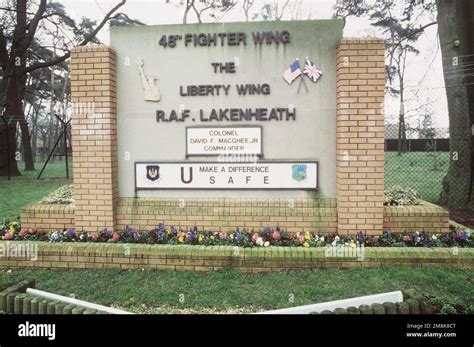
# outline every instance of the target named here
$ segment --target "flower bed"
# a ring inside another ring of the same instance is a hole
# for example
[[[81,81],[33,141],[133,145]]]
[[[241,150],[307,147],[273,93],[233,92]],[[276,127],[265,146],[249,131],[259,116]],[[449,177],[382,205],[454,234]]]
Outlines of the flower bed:
[[[265,247],[276,246],[309,248],[310,247],[341,246],[356,247],[360,246],[369,247],[474,247],[474,233],[464,229],[457,225],[451,224],[448,232],[437,234],[430,234],[424,230],[411,232],[405,229],[402,233],[395,233],[388,229],[379,236],[371,236],[361,232],[354,235],[345,235],[314,233],[309,231],[302,233],[298,232],[294,233],[284,230],[279,227],[274,228],[266,227],[259,231],[252,230],[236,229],[228,232],[224,231],[219,232],[206,230],[200,230],[196,225],[191,229],[185,230],[174,227],[167,228],[161,223],[154,229],[149,231],[127,226],[124,230],[116,231],[103,230],[97,233],[76,233],[74,229],[69,229],[46,232],[41,232],[34,229],[22,228],[19,222],[6,222],[0,229],[0,239],[5,240],[60,242],[98,242],[121,243],[162,244],[179,245],[177,244],[215,246]]]

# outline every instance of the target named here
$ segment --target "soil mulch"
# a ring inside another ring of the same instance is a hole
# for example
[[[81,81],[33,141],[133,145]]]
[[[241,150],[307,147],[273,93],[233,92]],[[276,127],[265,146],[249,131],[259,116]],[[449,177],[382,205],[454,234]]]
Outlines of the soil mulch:
[[[462,208],[457,208],[453,209],[449,209],[449,218],[454,221],[463,225],[470,228],[474,228],[474,209]]]

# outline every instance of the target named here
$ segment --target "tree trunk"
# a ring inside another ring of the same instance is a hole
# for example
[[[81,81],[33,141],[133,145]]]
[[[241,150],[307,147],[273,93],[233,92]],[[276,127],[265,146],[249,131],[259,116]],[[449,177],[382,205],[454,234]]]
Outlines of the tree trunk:
[[[39,103],[36,107],[33,107],[32,122],[32,137],[31,141],[32,149],[32,154],[34,162],[36,162],[36,158],[38,141],[38,118],[41,108],[43,100],[41,99],[40,98]]]
[[[9,174],[13,176],[20,176],[16,159],[16,152],[17,148],[16,137],[16,123],[26,123],[23,107],[23,101],[25,93],[26,75],[20,71],[26,67],[26,49],[23,45],[23,41],[27,30],[26,19],[27,7],[26,0],[17,0],[16,5],[16,23],[11,50],[11,55],[8,65],[3,74],[5,80],[6,96],[5,116],[12,120],[9,129],[9,140],[6,139],[6,131],[4,123],[0,125],[0,133],[4,133],[3,139],[0,143],[0,176],[5,176]],[[23,142],[23,146],[29,155],[25,156],[25,164],[29,169],[34,166],[31,154],[31,145],[29,141]],[[22,133],[22,137],[29,140],[29,130],[27,126]]]
[[[25,170],[28,171],[33,171],[35,170],[32,152],[31,143],[31,138],[27,121],[26,121],[25,117],[21,117],[19,122],[21,131],[21,136],[23,149],[23,153],[25,164]]]
[[[474,50],[473,34],[474,30],[474,6],[470,1],[456,0],[438,0],[437,4],[438,12],[438,30],[443,61],[443,69],[445,81],[448,107],[450,130],[450,164],[448,172],[443,181],[443,190],[440,197],[440,202],[449,207],[464,207],[473,205],[473,190],[474,154],[471,128],[474,126],[473,78],[463,72],[467,69],[465,64],[472,61]]]
[[[8,146],[10,148],[15,148],[16,143],[15,139],[16,127],[16,122],[12,122],[8,127],[9,131],[8,144],[7,143],[7,136],[6,138],[7,129],[3,123],[0,127],[0,136],[2,139],[2,146],[0,149],[0,155],[1,159],[0,166],[0,176],[8,176],[9,173],[8,164],[10,165],[10,176],[21,176],[20,172],[18,168],[15,156],[15,151],[10,149],[7,153]]]
[[[55,96],[55,68],[53,65],[51,68],[51,94],[49,122],[48,132],[49,136],[48,141],[48,152],[47,156],[53,149],[54,144],[55,140],[54,129],[55,131],[54,124],[55,119],[54,114],[55,110],[54,110],[56,94]],[[49,163],[54,163],[55,157],[51,156]],[[55,48],[53,48],[53,60],[55,57]]]
[[[400,100],[399,121],[398,146],[398,155],[402,155],[400,154],[407,152],[406,135],[405,113],[404,111],[404,99],[403,80],[400,80]]]
[[[186,6],[183,17],[183,24],[187,24],[187,17],[190,10],[192,6],[194,0],[187,0],[186,2]]]
[[[6,151],[2,151],[2,157],[0,160],[0,175],[6,176],[9,172],[11,176],[17,176],[21,175],[17,165],[16,156],[17,144],[16,140],[17,122],[22,118],[24,119],[21,94],[24,89],[21,85],[24,81],[19,73],[18,69],[14,69],[9,79],[9,87],[7,91],[6,100],[5,115],[9,123],[8,130],[9,128],[8,137],[8,149],[9,153],[7,153],[7,146],[6,142],[3,147]],[[18,54],[14,54],[14,56],[21,56]],[[9,164],[10,169],[7,168]]]

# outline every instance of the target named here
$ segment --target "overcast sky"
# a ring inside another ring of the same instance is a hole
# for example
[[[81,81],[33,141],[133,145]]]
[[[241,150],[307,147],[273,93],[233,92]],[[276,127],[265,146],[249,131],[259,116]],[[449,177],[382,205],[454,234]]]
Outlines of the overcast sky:
[[[436,26],[430,26],[420,38],[416,46],[422,52],[418,55],[412,55],[407,58],[406,84],[409,88],[407,92],[407,101],[405,105],[409,124],[413,127],[417,125],[420,106],[425,110],[434,114],[433,122],[436,127],[448,127],[447,109],[440,53]],[[169,4],[164,0],[127,0],[127,3],[119,11],[125,13],[131,18],[138,19],[143,22],[150,25],[182,23],[184,6],[180,6],[181,0],[170,0]],[[326,19],[331,18],[336,0],[290,0],[300,4],[285,12],[283,19],[290,19],[297,14],[304,19]],[[119,0],[61,0],[68,12],[76,19],[85,16],[99,21],[106,12],[116,4]],[[344,37],[372,37],[381,35],[375,28],[370,25],[367,19],[361,18],[354,18],[347,21],[344,33]],[[397,123],[399,106],[398,99],[387,97],[385,104],[386,122]],[[246,18],[240,5],[220,19],[221,22],[230,21],[242,21]],[[256,0],[250,13],[259,12],[265,2],[273,2],[277,1],[281,4],[285,0]],[[105,43],[109,43],[109,35],[108,28],[104,28],[98,37]],[[431,22],[428,14],[417,19],[421,24]],[[203,21],[214,22],[214,18],[204,17]],[[188,22],[192,23],[196,21],[195,17],[190,16]]]

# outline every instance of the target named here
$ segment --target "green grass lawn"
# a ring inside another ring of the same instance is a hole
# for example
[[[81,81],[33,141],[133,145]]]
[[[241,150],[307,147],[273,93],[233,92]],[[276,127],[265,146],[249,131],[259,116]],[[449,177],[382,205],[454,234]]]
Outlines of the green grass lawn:
[[[423,294],[434,296],[444,301],[468,306],[474,304],[473,288],[474,270],[459,269],[388,267],[379,269],[321,270],[304,270],[288,272],[275,272],[263,274],[248,274],[229,269],[211,273],[130,270],[124,271],[110,269],[96,270],[14,270],[9,273],[0,271],[0,284],[32,278],[36,279],[38,289],[89,301],[100,304],[117,307],[134,312],[153,313],[214,312],[248,312],[289,307],[412,288]]]
[[[44,163],[45,162],[37,162],[35,165],[35,171],[24,171],[24,163],[20,162],[19,167],[23,176],[13,177],[9,182],[6,177],[0,177],[0,222],[3,222],[3,218],[12,220],[17,218],[20,214],[21,207],[39,200],[52,191],[63,185],[70,183],[72,181],[65,179],[65,164],[64,160],[57,160],[53,163],[48,164],[40,180],[36,179]],[[70,160],[69,164],[70,170],[70,177],[72,177],[72,166]]]
[[[395,185],[412,188],[418,192],[425,201],[437,202],[442,188],[442,181],[448,170],[449,164],[449,152],[437,152],[436,163],[432,152],[416,152],[406,153],[400,156],[395,152],[385,152],[385,188],[389,188]]]

